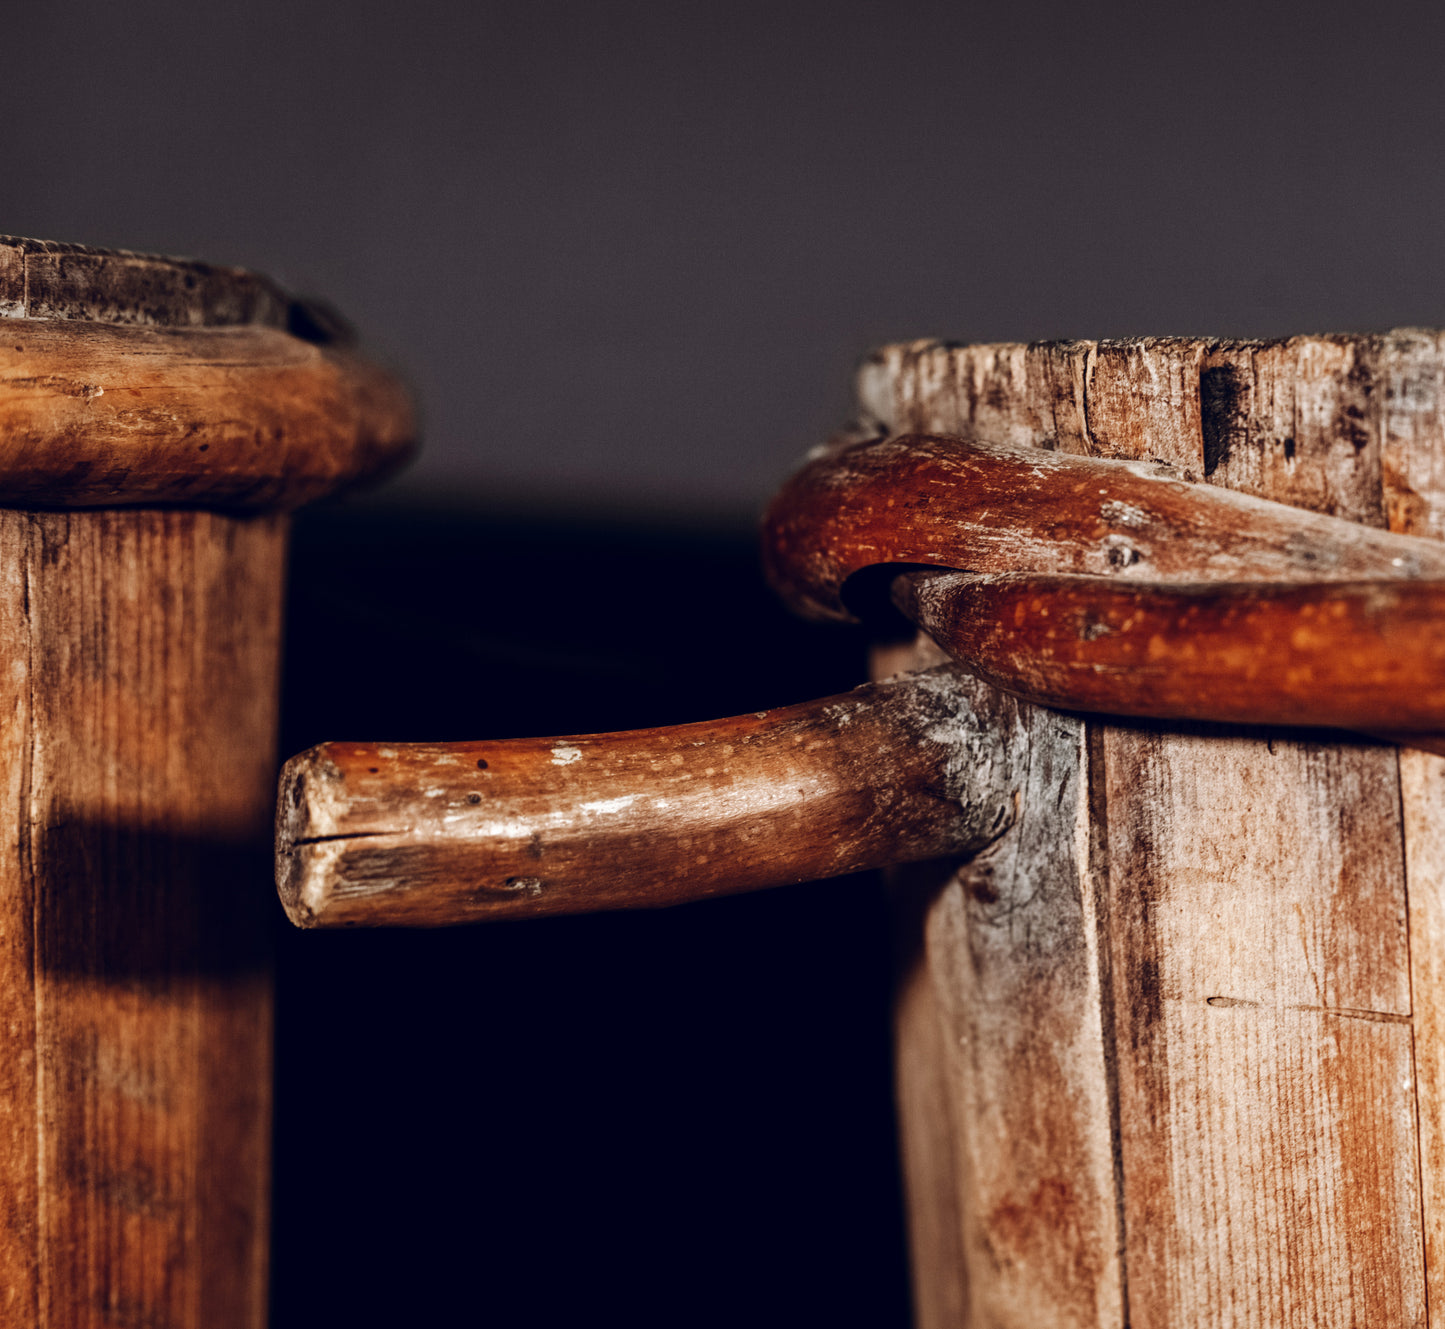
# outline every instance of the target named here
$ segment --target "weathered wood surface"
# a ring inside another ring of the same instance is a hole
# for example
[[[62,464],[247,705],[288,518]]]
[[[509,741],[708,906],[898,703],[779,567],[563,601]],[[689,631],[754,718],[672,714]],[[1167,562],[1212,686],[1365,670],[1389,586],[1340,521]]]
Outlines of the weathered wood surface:
[[[1000,729],[972,711],[966,682],[953,666],[812,703],[731,719],[626,733],[448,744],[325,744],[288,761],[282,777],[277,816],[277,880],[289,916],[300,926],[445,925],[506,917],[665,905],[976,850],[997,836],[1013,814],[1007,744]]]
[[[978,714],[991,717],[1009,739],[1016,814],[1006,833],[968,862],[925,864],[891,874],[901,949],[895,1020],[897,1083],[916,1322],[920,1329],[956,1329],[961,1325],[1090,1326],[1120,1324],[1124,1293],[1109,1080],[1105,1076],[1107,958],[1096,951],[1106,905],[1090,823],[1088,762],[1082,721],[1009,698],[970,678],[971,702]],[[874,653],[874,675],[931,665],[941,653],[923,637],[909,649]]]
[[[1420,1142],[1426,1288],[1431,1325],[1445,1323],[1445,758],[1408,749],[1399,756],[1408,906],[1416,1111]],[[1385,508],[1391,529],[1437,540],[1445,537],[1445,369],[1435,334],[1398,335],[1383,373],[1383,402],[1380,409],[1381,463]]]
[[[0,1324],[58,1329],[257,1329],[266,1321],[270,1118],[271,984],[265,880],[272,802],[281,595],[287,518],[227,515],[195,508],[292,506],[395,460],[410,442],[410,411],[393,379],[367,365],[306,310],[254,275],[175,260],[0,238],[0,835]]]
[[[965,1273],[936,1298],[916,1264],[923,1322],[940,1324],[965,1283],[975,1324],[1425,1325],[1427,1251],[1442,1246],[1440,978],[1429,944],[1445,932],[1433,827],[1445,789],[1435,757],[1399,756],[1390,747],[1232,731],[1088,723],[1071,765],[1057,761],[1055,833],[1015,852],[1020,895],[1042,913],[1009,947],[965,871],[924,907],[922,961],[932,987],[906,979],[899,1084],[906,1113],[919,1101],[916,1063],[951,1041],[970,1050],[969,1073],[948,1084],[957,1221],[922,1215],[915,1226],[955,1227]],[[1151,342],[887,349],[862,375],[866,423],[893,432],[961,433],[986,441],[1163,462],[1180,474],[1375,526],[1438,536],[1442,517],[1433,499],[1445,461],[1441,383],[1445,349],[1438,334],[1405,332],[1365,338],[1303,338],[1277,343]],[[1030,1064],[1011,1047],[1009,991],[1030,992],[1032,1024],[1077,1032],[1095,992],[1099,1052],[1074,1058],[1069,1076],[1040,1048]],[[1112,1141],[1107,1203],[1119,1224],[1074,1222],[1047,1198],[1068,1193],[1082,1172],[1072,1140],[1102,1138]],[[1058,830],[1075,825],[1080,887],[1056,891]],[[1034,1146],[1026,1080],[1063,1121]],[[914,1207],[938,1205],[938,1182],[910,1172]],[[936,1121],[904,1121],[939,1155]],[[987,987],[973,979],[980,953],[999,959]],[[1027,817],[983,856],[1004,854]],[[1052,954],[1051,985],[1028,985]],[[966,1165],[972,1155],[998,1160],[987,1173]],[[1070,1282],[1060,1268],[1094,1273]]]
[[[5,1056],[0,1059],[0,1323],[61,1329],[85,1326],[260,1326],[265,1322],[271,1009],[264,858],[273,770],[284,519],[178,512],[0,513],[0,650],[4,659],[0,767],[5,783],[0,898]]]
[[[0,236],[0,318],[64,319],[119,324],[177,327],[255,324],[287,329],[306,319],[295,308],[297,302],[264,276],[241,269],[191,260],[11,236]]]

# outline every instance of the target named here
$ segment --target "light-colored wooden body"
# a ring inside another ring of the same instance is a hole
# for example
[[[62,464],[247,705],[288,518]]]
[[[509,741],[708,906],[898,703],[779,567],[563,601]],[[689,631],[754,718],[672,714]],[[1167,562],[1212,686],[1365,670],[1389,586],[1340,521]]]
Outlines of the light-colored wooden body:
[[[1445,758],[1341,736],[1086,720],[1017,703],[1014,740],[1026,753],[1014,825],[994,846],[956,872],[915,870],[895,885],[905,944],[897,1012],[898,1079],[918,1321],[921,1326],[1410,1326],[1445,1323]],[[1189,340],[960,347],[926,344],[887,349],[862,372],[861,395],[868,424],[1172,464],[1182,475],[1409,535],[1445,535],[1445,338],[1409,331],[1371,337],[1228,344]],[[926,644],[878,656],[879,675],[935,659]]]
[[[0,1082],[0,1324],[55,1329],[165,1326],[169,1329],[257,1329],[265,1323],[271,1068],[270,898],[265,886],[272,805],[281,593],[287,518],[153,510],[0,512],[0,1024],[6,1040]]]

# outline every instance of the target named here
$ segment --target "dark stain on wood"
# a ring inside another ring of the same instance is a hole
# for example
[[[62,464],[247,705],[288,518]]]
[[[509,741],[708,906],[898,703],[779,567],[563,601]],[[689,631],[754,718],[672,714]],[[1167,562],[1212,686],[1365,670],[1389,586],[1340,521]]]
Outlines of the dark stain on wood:
[[[1203,370],[1200,379],[1200,417],[1203,445],[1204,474],[1210,478],[1221,464],[1228,461],[1233,443],[1244,438],[1248,425],[1250,383],[1241,367],[1234,364],[1219,364]]]

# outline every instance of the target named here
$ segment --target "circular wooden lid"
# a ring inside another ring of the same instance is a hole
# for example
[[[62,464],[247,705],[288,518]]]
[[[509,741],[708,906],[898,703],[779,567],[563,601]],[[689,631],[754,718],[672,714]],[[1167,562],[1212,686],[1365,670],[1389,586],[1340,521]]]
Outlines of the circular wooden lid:
[[[0,503],[16,506],[89,506],[175,504],[244,509],[289,508],[396,469],[414,452],[416,432],[413,404],[399,380],[357,353],[348,327],[323,306],[294,298],[263,275],[194,261],[0,236]]]

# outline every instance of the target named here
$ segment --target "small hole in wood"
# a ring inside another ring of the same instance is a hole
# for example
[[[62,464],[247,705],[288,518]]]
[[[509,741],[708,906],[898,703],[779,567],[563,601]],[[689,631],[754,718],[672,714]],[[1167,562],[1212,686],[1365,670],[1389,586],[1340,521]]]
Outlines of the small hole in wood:
[[[199,446],[199,451],[204,452],[209,449],[209,443],[204,443]]]
[[[369,773],[376,774],[374,773],[379,773],[379,768],[373,767],[368,768]]]
[[[478,769],[483,770],[488,769],[488,762],[484,759],[478,759],[476,763]]]
[[[468,803],[475,805],[481,803],[481,795],[475,792],[468,795]]]

